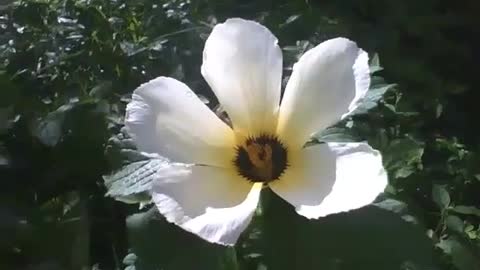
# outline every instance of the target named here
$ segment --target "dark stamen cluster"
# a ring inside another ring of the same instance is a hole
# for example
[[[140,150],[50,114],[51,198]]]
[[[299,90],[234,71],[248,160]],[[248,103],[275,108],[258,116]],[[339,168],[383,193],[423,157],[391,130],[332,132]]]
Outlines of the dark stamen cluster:
[[[234,160],[235,165],[239,174],[250,181],[266,183],[273,181],[278,180],[288,166],[287,153],[287,149],[277,137],[269,135],[260,135],[260,136],[248,138],[243,145],[236,146],[236,156]]]

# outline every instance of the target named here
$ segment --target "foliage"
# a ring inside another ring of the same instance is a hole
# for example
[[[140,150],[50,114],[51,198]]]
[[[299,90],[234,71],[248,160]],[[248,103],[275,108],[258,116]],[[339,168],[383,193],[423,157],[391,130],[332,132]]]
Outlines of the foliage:
[[[279,1],[101,0],[24,0],[0,6],[0,178],[3,183],[0,200],[0,269],[11,269],[239,269],[447,269],[474,270],[480,267],[480,179],[479,155],[480,137],[476,116],[480,113],[476,61],[478,54],[475,41],[480,24],[477,18],[477,1],[372,1],[303,1],[283,0]],[[213,108],[217,102],[199,72],[204,41],[214,24],[232,16],[254,19],[266,25],[278,38],[283,49],[286,75],[300,54],[329,37],[346,36],[356,41],[372,55],[373,80],[367,101],[352,117],[316,136],[317,140],[366,140],[381,151],[390,176],[390,186],[376,204],[359,210],[310,222],[295,214],[290,206],[267,190],[254,221],[236,248],[226,248],[206,243],[166,222],[148,204],[141,211],[136,204],[126,205],[106,196],[103,175],[118,172],[105,179],[110,194],[129,202],[149,202],[142,192],[149,182],[135,168],[151,169],[162,165],[137,152],[122,130],[124,108],[132,90],[143,82],[160,75],[171,76],[186,82]],[[122,180],[132,180],[129,173],[121,168],[125,167],[146,184],[134,186],[139,192],[124,188]]]

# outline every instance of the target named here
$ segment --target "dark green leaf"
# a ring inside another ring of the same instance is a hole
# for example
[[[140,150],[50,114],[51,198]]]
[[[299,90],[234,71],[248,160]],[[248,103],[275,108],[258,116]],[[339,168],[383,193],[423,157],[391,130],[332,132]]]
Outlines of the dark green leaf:
[[[62,134],[62,126],[64,118],[64,114],[55,112],[50,114],[45,118],[40,120],[36,125],[34,132],[37,138],[44,144],[50,146],[54,146],[60,141]]]
[[[269,203],[265,206],[264,219],[264,231],[265,243],[263,247],[269,269],[358,269],[359,265],[364,269],[400,269],[404,265],[410,263],[415,265],[421,269],[426,269],[433,266],[432,257],[432,242],[426,237],[422,228],[406,222],[395,213],[372,206],[367,207],[346,213],[342,213],[315,220],[309,220],[295,213],[292,207],[273,194],[269,194]]]
[[[44,144],[52,147],[56,145],[60,140],[63,134],[62,126],[68,112],[74,108],[76,101],[74,101],[61,106],[59,108],[45,116],[45,117],[37,121],[33,131],[34,135]]]
[[[479,257],[473,252],[467,243],[461,240],[457,237],[450,237],[443,240],[436,246],[443,250],[443,252],[451,256],[454,265],[460,270],[477,270],[480,263]]]
[[[19,90],[7,75],[5,74],[0,73],[0,89],[2,89],[0,92],[0,108],[12,105],[16,103],[19,97]]]
[[[393,173],[394,178],[403,178],[407,177],[413,173],[418,170],[422,163],[422,158],[424,151],[424,145],[410,138],[405,138],[403,139],[398,139],[392,140],[384,151],[384,164],[387,169]]]
[[[473,215],[479,217],[480,217],[480,209],[473,206],[470,206],[458,205],[454,207],[449,209],[450,210],[457,213],[468,215]]]
[[[432,196],[433,200],[437,205],[440,209],[444,209],[449,206],[450,202],[450,197],[448,192],[445,188],[445,186],[438,185],[434,185],[432,189]]]
[[[393,199],[386,199],[382,201],[374,204],[376,206],[382,209],[388,210],[393,212],[399,216],[401,216],[404,221],[410,222],[414,224],[418,224],[418,221],[416,217],[411,214],[406,203]]]
[[[449,229],[457,233],[462,234],[464,233],[464,224],[462,220],[458,217],[453,215],[449,215],[446,219],[446,224]]]
[[[148,212],[140,213],[128,217],[127,224],[129,235],[133,250],[138,257],[135,264],[137,270],[163,269],[167,270],[194,269],[202,268],[203,269],[239,269],[235,251],[232,247],[227,247],[211,244],[185,231],[174,225],[169,223],[157,213],[156,209],[152,208]],[[184,258],[187,254],[188,258]]]
[[[94,87],[92,89],[89,94],[91,96],[97,98],[103,98],[107,96],[112,90],[112,82],[110,81],[102,81]]]

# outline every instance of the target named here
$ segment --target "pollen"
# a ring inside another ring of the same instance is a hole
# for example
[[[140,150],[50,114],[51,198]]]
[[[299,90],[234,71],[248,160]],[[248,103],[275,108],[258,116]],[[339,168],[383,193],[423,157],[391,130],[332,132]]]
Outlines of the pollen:
[[[287,157],[287,150],[286,148],[277,137],[269,135],[260,135],[260,136],[247,138],[244,143],[236,147],[236,153],[234,163],[238,173],[240,175],[252,182],[258,182],[267,183],[273,181],[278,180],[288,166]]]

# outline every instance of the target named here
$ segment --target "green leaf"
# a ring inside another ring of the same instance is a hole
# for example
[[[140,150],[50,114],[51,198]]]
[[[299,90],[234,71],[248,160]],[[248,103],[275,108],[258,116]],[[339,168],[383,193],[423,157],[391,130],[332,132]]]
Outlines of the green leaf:
[[[135,261],[137,260],[137,256],[133,253],[130,253],[126,255],[123,260],[123,264],[128,265],[134,265]]]
[[[53,112],[48,115],[37,123],[34,129],[34,134],[42,143],[51,147],[55,146],[60,140],[62,135],[62,128],[63,122],[65,118],[64,114],[62,113]]]
[[[392,172],[393,176],[396,178],[403,178],[407,177],[420,168],[422,164],[422,158],[424,151],[424,146],[423,144],[412,139],[407,137],[408,138],[398,139],[392,140],[383,152],[384,154],[384,164],[388,171]]]
[[[376,53],[374,53],[373,56],[370,61],[370,73],[372,74],[379,71],[383,70],[383,68],[380,63],[379,55]]]
[[[133,139],[129,137],[128,133],[125,127],[123,127],[118,134],[116,134],[109,138],[107,146],[105,151],[107,157],[111,160],[109,160],[116,169],[122,168],[122,167],[135,162],[149,160],[152,156],[141,152],[136,149],[135,143]]]
[[[61,138],[63,133],[62,128],[67,113],[73,109],[76,103],[75,101],[61,106],[57,109],[55,111],[51,112],[37,122],[33,129],[33,133],[42,143],[51,147],[55,146],[59,142]]]
[[[423,228],[404,221],[398,214],[373,206],[369,206],[358,210],[332,215],[316,220],[309,220],[297,214],[291,206],[269,190],[264,209],[263,224],[264,243],[263,248],[268,268],[277,270],[290,269],[323,269],[327,270],[340,269],[364,269],[374,270],[395,269],[401,269],[405,264],[410,263],[421,269],[426,269],[433,266],[432,242],[426,236]]]
[[[289,25],[293,23],[298,20],[301,16],[300,14],[294,14],[296,15],[292,15],[287,18],[284,23],[282,23],[279,27],[281,28]]]
[[[2,89],[0,92],[0,108],[2,107],[9,106],[16,103],[19,98],[19,90],[9,77],[5,74],[0,73],[0,89]]]
[[[449,229],[457,233],[462,234],[464,233],[464,224],[462,220],[458,217],[453,215],[449,215],[446,219],[446,224]]]
[[[107,96],[110,92],[112,89],[112,82],[110,81],[101,81],[94,87],[92,89],[89,94],[92,97],[99,98],[103,98]]]
[[[443,252],[451,256],[454,265],[460,270],[478,270],[478,266],[480,265],[480,259],[475,253],[469,245],[469,244],[463,241],[457,237],[453,236],[446,239],[441,240],[437,245]]]
[[[0,143],[0,168],[8,166],[10,163],[10,156],[8,152],[3,145],[3,144]]]
[[[444,209],[448,207],[450,203],[450,197],[448,192],[445,187],[446,186],[438,185],[434,185],[432,189],[432,196],[433,200],[437,205],[440,209]]]
[[[350,129],[346,127],[332,127],[324,130],[319,133],[314,135],[313,137],[318,140],[324,142],[356,142],[361,141],[361,138]]]
[[[355,115],[366,114],[372,109],[378,106],[378,102],[382,99],[386,92],[394,89],[396,85],[394,84],[382,84],[380,85],[371,86],[371,87],[367,92],[365,96],[360,102],[359,106],[351,113],[351,115]]]
[[[13,125],[19,118],[19,116],[15,116],[13,106],[8,106],[10,107],[0,107],[0,135],[2,135],[7,134],[9,130]]]
[[[396,214],[402,217],[402,219],[406,221],[406,222],[410,222],[414,224],[418,224],[418,219],[409,212],[408,206],[406,203],[398,200],[392,199],[386,199],[382,201],[374,204],[376,206],[382,209],[383,209],[394,212]]]
[[[127,218],[127,226],[129,239],[134,252],[138,257],[135,264],[137,270],[152,270],[160,269],[171,270],[210,269],[230,269],[234,270],[239,269],[235,249],[231,247],[226,247],[209,243],[190,233],[183,230],[177,226],[168,222],[159,214],[155,208],[152,208],[146,212],[135,214]]]
[[[448,209],[454,212],[467,215],[471,215],[475,216],[480,217],[480,209],[477,208],[473,206],[470,206],[458,205],[457,206]]]
[[[162,158],[154,158],[135,162],[124,167],[112,175],[104,176],[104,182],[108,190],[107,195],[115,198],[118,200],[130,203],[136,203],[149,201],[149,197],[147,193],[149,191],[156,176],[159,171],[173,165],[166,159]]]

